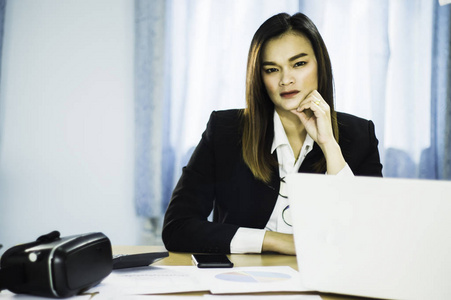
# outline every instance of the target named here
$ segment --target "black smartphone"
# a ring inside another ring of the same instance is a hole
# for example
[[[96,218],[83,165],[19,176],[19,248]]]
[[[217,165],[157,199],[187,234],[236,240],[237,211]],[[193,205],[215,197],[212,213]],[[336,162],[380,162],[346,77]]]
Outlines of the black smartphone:
[[[232,268],[233,264],[228,258],[225,254],[193,254],[192,257],[193,261],[197,266],[199,268]]]

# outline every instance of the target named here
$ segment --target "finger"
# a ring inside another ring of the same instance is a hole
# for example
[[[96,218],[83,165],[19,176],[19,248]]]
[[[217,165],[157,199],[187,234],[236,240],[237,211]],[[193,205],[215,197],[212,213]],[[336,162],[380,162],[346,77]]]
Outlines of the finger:
[[[327,116],[326,111],[321,107],[315,103],[313,103],[311,108],[310,109],[313,113],[313,115],[317,118],[321,118],[325,116]]]
[[[297,110],[292,110],[292,111],[301,121],[305,126],[305,123],[309,121],[314,115],[314,113],[310,110],[299,111]]]
[[[312,105],[314,105],[318,107],[320,107],[321,103],[321,100],[314,96],[313,96],[311,100]]]
[[[312,103],[319,105],[324,101],[323,99],[317,90],[313,90],[301,101],[298,107],[298,111],[302,111],[308,109],[309,109],[312,107]]]
[[[307,110],[313,108],[311,107],[315,105],[315,99],[311,97],[307,98],[305,98],[300,104],[297,108],[298,113],[299,112]]]
[[[310,108],[315,114],[318,117],[323,114],[327,116],[331,115],[330,114],[330,107],[327,102],[324,101],[324,99],[313,96],[311,102],[311,104]],[[318,112],[319,114],[315,113]]]
[[[309,118],[304,112],[300,113],[297,114],[300,120],[304,126],[306,126],[304,125],[308,122]]]
[[[315,90],[316,91],[312,92],[312,98],[313,96],[316,100],[315,102],[324,109],[326,110],[330,110],[330,107],[326,100],[323,98],[319,92]]]
[[[320,111],[324,111],[324,106],[322,103],[321,99],[319,99],[315,97],[310,97],[312,98],[307,101],[309,102],[305,102],[298,107],[297,110],[299,112],[305,111],[305,110],[309,109],[314,112],[319,110]]]

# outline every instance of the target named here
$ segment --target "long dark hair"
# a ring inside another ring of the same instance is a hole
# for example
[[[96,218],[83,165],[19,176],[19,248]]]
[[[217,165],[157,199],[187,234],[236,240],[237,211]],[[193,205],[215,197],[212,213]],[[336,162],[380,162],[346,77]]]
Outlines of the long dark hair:
[[[274,135],[273,115],[274,111],[274,105],[266,91],[262,78],[262,52],[265,45],[268,41],[289,31],[295,31],[305,36],[311,42],[317,62],[318,70],[318,91],[329,105],[331,110],[332,124],[335,139],[338,141],[338,128],[334,103],[334,92],[332,70],[330,59],[326,46],[318,30],[312,21],[305,14],[297,13],[292,16],[285,13],[280,13],[270,18],[263,23],[256,32],[252,40],[248,56],[246,83],[246,108],[244,112],[244,125],[242,141],[242,151],[244,160],[256,178],[268,183],[271,178],[272,171],[277,164],[276,159],[271,155],[270,151]],[[326,162],[324,157],[315,164],[315,172],[326,172]]]

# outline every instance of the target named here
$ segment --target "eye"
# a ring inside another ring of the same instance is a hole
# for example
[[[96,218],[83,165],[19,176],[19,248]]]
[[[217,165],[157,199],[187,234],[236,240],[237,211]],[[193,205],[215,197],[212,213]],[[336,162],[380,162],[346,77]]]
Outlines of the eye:
[[[272,73],[277,71],[277,69],[275,68],[270,68],[263,70],[267,73]]]
[[[300,61],[296,63],[295,62],[294,67],[298,67],[303,66],[308,63],[304,61]]]

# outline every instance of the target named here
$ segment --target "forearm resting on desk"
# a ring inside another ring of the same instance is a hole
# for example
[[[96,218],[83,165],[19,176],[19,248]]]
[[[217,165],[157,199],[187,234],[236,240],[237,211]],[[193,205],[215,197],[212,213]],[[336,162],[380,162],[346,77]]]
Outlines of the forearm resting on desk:
[[[294,239],[292,234],[287,234],[271,231],[267,231],[265,234],[262,247],[262,252],[275,252],[283,254],[292,255],[296,254],[294,243]]]

